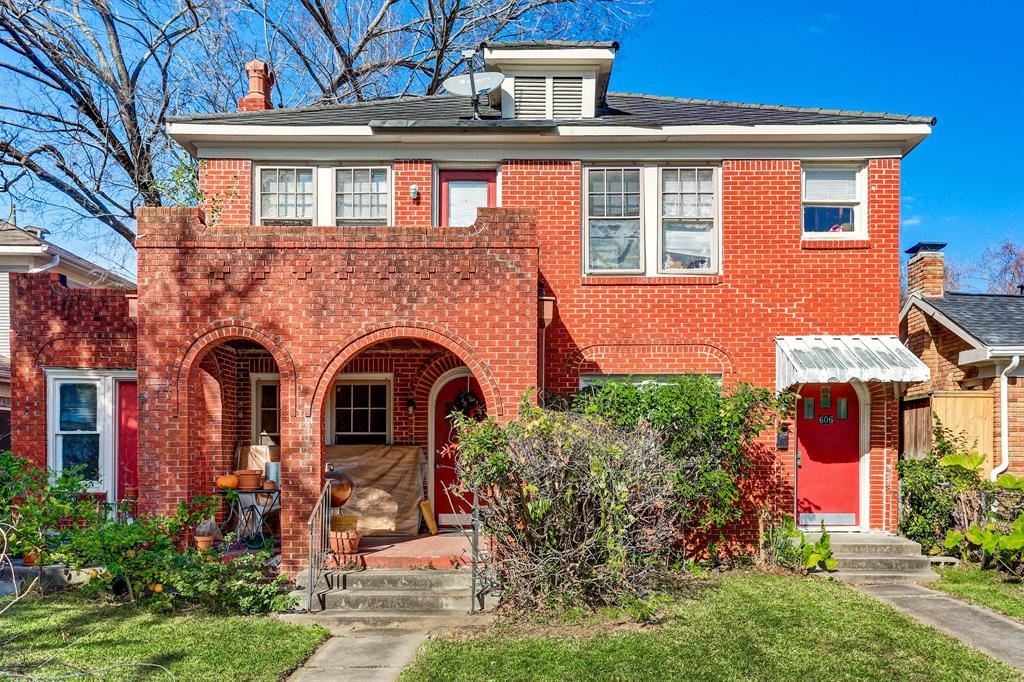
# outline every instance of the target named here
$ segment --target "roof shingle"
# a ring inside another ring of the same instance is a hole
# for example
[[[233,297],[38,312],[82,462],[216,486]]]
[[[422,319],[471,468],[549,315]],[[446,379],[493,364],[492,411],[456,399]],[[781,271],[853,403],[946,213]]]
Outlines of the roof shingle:
[[[929,299],[928,302],[958,325],[987,346],[1024,346],[1024,296],[1016,295],[982,294],[947,292],[942,299]]]

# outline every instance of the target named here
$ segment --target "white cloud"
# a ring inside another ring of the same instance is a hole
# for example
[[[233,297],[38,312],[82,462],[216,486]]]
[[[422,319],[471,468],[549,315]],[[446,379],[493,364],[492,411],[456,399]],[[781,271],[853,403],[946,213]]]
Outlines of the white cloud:
[[[912,215],[903,220],[902,225],[905,226],[913,226],[920,225],[922,221],[920,217],[916,215]]]

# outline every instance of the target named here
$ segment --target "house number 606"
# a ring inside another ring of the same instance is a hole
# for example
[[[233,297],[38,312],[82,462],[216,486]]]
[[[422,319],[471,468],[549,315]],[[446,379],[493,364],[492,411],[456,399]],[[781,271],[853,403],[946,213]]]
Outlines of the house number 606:
[[[818,419],[819,424],[828,425],[834,423],[834,417],[831,415],[821,415]]]

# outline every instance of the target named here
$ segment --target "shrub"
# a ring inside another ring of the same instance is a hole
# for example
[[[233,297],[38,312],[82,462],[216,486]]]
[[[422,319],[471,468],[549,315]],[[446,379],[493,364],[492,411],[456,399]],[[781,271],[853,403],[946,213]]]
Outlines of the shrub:
[[[964,532],[972,525],[984,520],[993,489],[979,474],[983,458],[970,450],[963,436],[948,429],[936,417],[933,432],[933,450],[920,460],[903,458],[899,463],[901,509],[899,529],[901,534],[920,543],[925,553],[938,553],[949,530]]]
[[[654,429],[645,423],[623,429],[593,416],[535,408],[524,403],[519,418],[503,428],[492,419],[479,421],[457,414],[453,415],[459,434],[459,458],[455,458],[463,493],[476,490],[482,524],[493,538],[496,576],[505,604],[526,609],[573,606],[628,605],[648,594],[668,565],[675,510],[679,504],[673,464]]]
[[[796,570],[802,562],[802,553],[801,546],[804,541],[804,535],[797,527],[792,516],[787,514],[783,516],[780,522],[772,522],[769,509],[764,511],[761,521],[760,544],[761,554],[760,559],[763,564]]]
[[[170,578],[171,594],[175,600],[202,606],[210,610],[227,613],[254,614],[285,611],[298,601],[289,595],[291,581],[272,566],[273,553],[267,549],[256,552],[243,554],[233,559],[227,559],[221,551],[201,552],[189,552]]]
[[[683,527],[693,530],[708,531],[740,518],[743,512],[740,503],[740,481],[752,468],[751,448],[758,436],[773,426],[779,414],[788,411],[792,403],[791,394],[776,395],[769,389],[757,388],[743,383],[725,390],[717,378],[704,375],[686,375],[667,382],[645,382],[611,381],[578,395],[574,403],[575,409],[589,416],[602,418],[623,429],[632,430],[645,423],[653,428],[670,461],[678,493],[676,498],[678,518]]]

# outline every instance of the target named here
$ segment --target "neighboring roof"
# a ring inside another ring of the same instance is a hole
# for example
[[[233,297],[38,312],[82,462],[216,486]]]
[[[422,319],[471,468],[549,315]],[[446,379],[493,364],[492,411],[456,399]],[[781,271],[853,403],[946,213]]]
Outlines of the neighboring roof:
[[[81,282],[85,284],[130,288],[136,287],[136,283],[50,242],[25,229],[12,224],[4,220],[0,220],[0,256],[6,246],[31,246],[44,247],[46,255],[52,256],[56,255],[60,256],[61,262],[87,274],[92,278],[92,282]]]
[[[987,346],[1024,346],[1024,296],[1016,295],[982,294],[947,292],[942,299],[927,299],[926,302],[935,308],[969,334]]]
[[[710,125],[748,126],[763,125],[800,125],[921,123],[934,126],[935,117],[759,104],[751,104],[622,93],[607,93],[607,105],[599,110],[595,118],[545,121],[526,121],[518,119],[501,119],[501,110],[481,101],[481,115],[484,121],[472,121],[473,112],[470,98],[444,94],[386,99],[352,103],[260,111],[205,114],[168,118],[169,123],[204,123],[224,125],[299,126],[324,126],[393,125],[397,121],[446,126],[516,127],[613,125],[644,127]]]
[[[493,49],[566,49],[589,48],[609,49],[617,51],[621,45],[615,41],[580,41],[558,40],[518,40],[516,41],[502,41],[482,42],[478,48],[482,49],[486,48]]]
[[[776,388],[781,391],[801,383],[845,383],[850,381],[911,382],[927,381],[930,377],[930,369],[894,336],[776,336]]]

